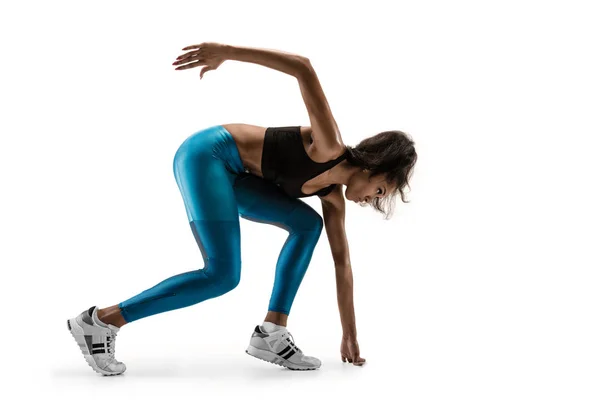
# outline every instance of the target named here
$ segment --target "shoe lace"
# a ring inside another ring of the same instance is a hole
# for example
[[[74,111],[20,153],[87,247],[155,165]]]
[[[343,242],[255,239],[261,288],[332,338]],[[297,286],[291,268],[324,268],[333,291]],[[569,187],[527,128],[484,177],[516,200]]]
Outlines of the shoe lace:
[[[293,335],[288,331],[286,332],[289,337],[291,337],[290,343],[292,344],[299,353],[303,354],[303,353],[300,348],[296,345],[295,340],[293,337]]]
[[[107,345],[108,351],[107,358],[116,362],[115,357],[115,353],[116,339],[117,333],[111,330],[107,337]]]

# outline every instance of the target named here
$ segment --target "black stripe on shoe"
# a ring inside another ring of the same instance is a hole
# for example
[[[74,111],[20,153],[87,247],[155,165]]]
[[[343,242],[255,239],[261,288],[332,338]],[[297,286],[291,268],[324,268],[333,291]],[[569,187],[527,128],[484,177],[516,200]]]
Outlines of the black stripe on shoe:
[[[289,353],[286,355],[282,357],[287,360],[288,359],[297,352],[293,349],[291,349]]]
[[[105,353],[106,353],[105,349],[95,349],[97,350],[93,350],[92,353],[92,354]]]
[[[287,347],[282,350],[282,351],[277,354],[280,356],[281,356],[287,352],[287,351],[291,349],[290,345],[289,347],[288,345]]]
[[[104,343],[94,343],[93,345],[92,343],[92,348],[104,348]]]
[[[69,331],[71,331],[71,327],[70,320],[67,320],[68,327]]]

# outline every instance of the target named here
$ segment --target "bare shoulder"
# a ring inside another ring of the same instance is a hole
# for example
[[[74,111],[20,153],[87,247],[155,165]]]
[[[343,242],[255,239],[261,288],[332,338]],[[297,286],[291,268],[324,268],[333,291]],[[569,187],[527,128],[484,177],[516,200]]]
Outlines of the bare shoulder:
[[[338,145],[332,148],[326,148],[328,149],[320,148],[314,141],[314,134],[312,126],[301,126],[301,134],[305,143],[309,144],[309,149],[308,153],[314,161],[319,162],[326,162],[332,160],[334,160],[344,154],[345,150],[345,145],[340,141]]]

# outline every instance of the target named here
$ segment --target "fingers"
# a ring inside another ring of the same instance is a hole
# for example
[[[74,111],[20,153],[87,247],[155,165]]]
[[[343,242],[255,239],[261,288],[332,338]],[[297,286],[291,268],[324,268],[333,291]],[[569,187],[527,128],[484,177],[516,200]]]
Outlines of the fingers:
[[[357,366],[361,366],[366,363],[366,360],[358,355],[355,355],[352,357],[342,354],[341,358],[343,363],[347,362]]]
[[[361,358],[360,355],[358,348],[358,346],[357,345],[355,349],[352,353],[352,359],[354,360],[353,364],[356,365],[360,365],[364,364],[365,361],[364,358]]]
[[[201,46],[201,44],[197,44],[195,45],[191,45],[183,48],[182,50],[197,49],[199,49]]]
[[[188,63],[194,61],[204,61],[204,60],[203,56],[202,56],[198,54],[185,58],[178,59],[171,65],[175,65]]]
[[[367,361],[363,358],[359,357],[358,356],[353,364],[357,366],[361,366]]]
[[[196,67],[202,65],[206,65],[202,62],[199,61],[195,62],[180,66],[174,69],[177,70],[182,70]]]
[[[198,61],[190,66],[186,65],[175,69],[185,69],[192,68],[197,66],[204,61],[202,49],[196,50],[180,55],[172,65],[176,65],[189,63],[193,61]],[[190,46],[183,49],[193,48],[195,46]]]
[[[177,57],[177,60],[184,60],[194,56],[200,55],[198,54],[203,53],[202,50],[202,49],[198,50],[195,50],[184,54]]]

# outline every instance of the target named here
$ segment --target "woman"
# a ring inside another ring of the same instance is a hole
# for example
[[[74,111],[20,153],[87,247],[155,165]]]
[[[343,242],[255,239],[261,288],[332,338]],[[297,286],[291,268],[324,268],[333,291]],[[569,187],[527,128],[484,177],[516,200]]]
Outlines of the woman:
[[[296,77],[310,117],[311,127],[264,127],[242,124],[216,125],[193,134],[182,143],[174,156],[173,171],[183,199],[189,223],[204,260],[204,268],[173,276],[127,300],[103,309],[94,306],[68,321],[67,325],[80,347],[88,364],[102,375],[116,375],[125,371],[125,365],[114,358],[116,334],[124,324],[159,313],[189,306],[224,294],[238,286],[241,268],[239,216],[253,221],[275,225],[288,231],[289,235],[278,258],[275,281],[264,324],[256,326],[246,352],[254,357],[293,369],[302,370],[319,368],[321,363],[317,358],[305,356],[295,344],[286,327],[291,306],[324,226],[327,234],[335,264],[338,303],[343,331],[341,361],[361,365],[366,361],[360,356],[353,306],[352,273],[344,228],[345,198],[361,205],[370,204],[379,212],[384,212],[382,204],[390,202],[398,192],[404,201],[403,187],[407,186],[417,158],[413,141],[401,131],[386,131],[364,140],[356,147],[347,146],[343,142],[316,74],[307,57],[270,50],[229,46],[216,43],[203,43],[183,48],[189,52],[178,57],[174,64],[180,70],[204,66],[199,75],[217,69],[226,59],[250,62],[272,68]],[[323,217],[299,198],[318,195],[322,202]]]

